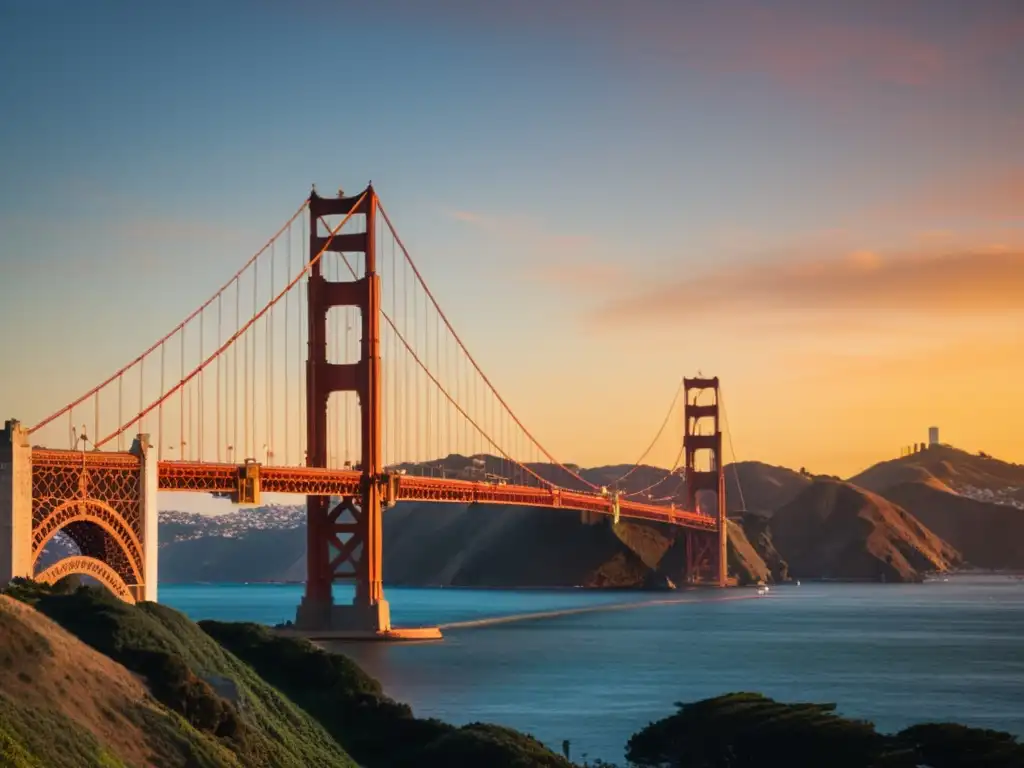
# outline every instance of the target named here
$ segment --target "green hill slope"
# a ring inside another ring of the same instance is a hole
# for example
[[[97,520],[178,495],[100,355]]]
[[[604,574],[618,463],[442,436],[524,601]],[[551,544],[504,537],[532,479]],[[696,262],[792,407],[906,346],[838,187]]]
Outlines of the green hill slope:
[[[76,588],[68,582],[54,588],[17,581],[0,600],[0,766],[20,768],[77,768],[135,766],[322,768],[344,768],[358,764],[370,768],[410,768],[420,765],[567,768],[571,765],[530,737],[503,727],[476,723],[459,728],[434,720],[416,719],[410,708],[385,696],[379,684],[343,655],[328,653],[303,640],[282,638],[257,625],[206,622],[199,626],[174,610],[151,603],[128,606],[99,588]]]
[[[304,768],[308,766],[351,766],[355,764],[316,720],[286,698],[184,616],[168,607],[148,602],[131,607],[101,589],[80,589],[65,595],[24,585],[9,590],[102,655],[147,680],[149,689],[159,702],[174,712],[193,730],[199,731],[235,757],[229,762],[216,762],[212,765],[267,766]]]

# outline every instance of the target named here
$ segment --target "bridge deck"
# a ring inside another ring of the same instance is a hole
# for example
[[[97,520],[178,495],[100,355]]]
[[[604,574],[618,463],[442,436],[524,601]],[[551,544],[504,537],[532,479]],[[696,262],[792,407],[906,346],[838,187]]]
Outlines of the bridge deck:
[[[405,475],[398,475],[395,501],[495,504],[567,509],[613,515],[614,501],[602,495],[577,491]],[[362,475],[360,471],[322,468],[259,466],[260,492],[306,495],[353,496],[359,494]],[[239,466],[235,464],[195,462],[160,461],[158,489],[164,491],[227,494],[237,491]],[[59,466],[71,469],[123,469],[139,465],[139,459],[131,453],[62,451],[34,448],[32,463],[36,466]],[[672,507],[619,499],[619,517],[659,522],[707,531],[717,531],[717,520],[713,517]]]
[[[499,504],[588,511],[613,515],[613,501],[600,495],[566,490],[459,480],[399,475],[396,501]],[[259,470],[261,492],[269,493],[345,496],[359,495],[362,474],[358,471],[323,468],[261,466]],[[159,490],[211,493],[230,493],[237,489],[238,465],[161,461],[159,465]],[[667,506],[650,504],[622,499],[619,503],[620,517],[650,520],[709,531],[717,530],[717,521],[712,517]]]

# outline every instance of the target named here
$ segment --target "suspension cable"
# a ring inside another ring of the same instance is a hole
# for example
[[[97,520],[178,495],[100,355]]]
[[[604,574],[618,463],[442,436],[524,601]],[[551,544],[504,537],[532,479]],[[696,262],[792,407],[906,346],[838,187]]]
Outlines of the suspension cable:
[[[684,388],[684,380],[681,379],[673,397],[671,403],[662,423],[652,441],[644,451],[634,465],[620,477],[613,481],[613,484],[621,483],[640,467],[661,436],[669,422],[674,411],[680,395]]]
[[[115,437],[133,424],[137,423],[171,396],[181,389],[204,369],[218,356],[230,347],[251,327],[262,317],[307,274],[327,250],[336,235],[360,207],[367,193],[365,191],[350,212],[337,227],[331,230],[322,248],[285,287],[266,305],[233,334],[227,341],[197,366],[174,387],[147,407],[140,409],[140,413],[94,446],[98,448]]]
[[[100,384],[77,399],[29,429],[30,434],[44,427],[55,419],[72,410],[90,397],[94,395],[142,361],[199,315],[217,299],[242,274],[280,237],[305,210],[309,202],[308,197],[291,217],[225,284],[197,309],[190,314],[173,329],[129,363],[124,366]]]
[[[723,419],[726,429],[726,434],[730,451],[733,457],[733,472],[740,498],[742,509],[746,512],[746,507],[745,500],[737,466],[738,460],[734,447],[731,432],[731,425],[728,419],[721,387],[719,385],[718,399],[722,409]]]
[[[556,459],[540,443],[518,418],[488,378],[464,344],[429,288],[396,230],[383,205],[378,202],[378,209],[386,222],[394,238],[428,297],[434,306],[440,317],[476,372],[526,436],[545,456],[549,461],[576,479],[595,490],[600,489],[597,485],[585,479],[578,473],[570,469]]]
[[[384,309],[380,308],[381,315],[391,328],[397,338],[402,344],[411,358],[448,401],[485,440],[501,453],[504,458],[517,465],[545,485],[551,488],[559,487],[554,483],[546,479],[510,455],[487,434],[479,425],[456,401],[415,351],[407,339],[398,329],[397,325]],[[358,274],[345,255],[340,253],[342,260],[353,276],[358,279]]]
[[[640,495],[647,493],[652,489],[663,483],[675,473],[679,466],[685,450],[685,442],[681,442],[679,450],[673,463],[672,467],[667,474],[657,481],[639,490],[622,494],[624,496],[628,497]]]

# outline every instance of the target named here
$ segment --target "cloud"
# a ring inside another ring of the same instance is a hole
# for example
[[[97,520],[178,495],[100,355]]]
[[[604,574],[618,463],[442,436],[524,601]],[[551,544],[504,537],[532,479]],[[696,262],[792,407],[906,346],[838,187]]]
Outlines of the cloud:
[[[1024,249],[1010,250],[998,248],[940,255],[887,255],[859,250],[837,258],[764,261],[732,266],[702,274],[640,286],[608,301],[596,315],[603,322],[663,320],[667,318],[682,320],[702,315],[767,315],[778,312],[900,312],[939,317],[1024,310]]]

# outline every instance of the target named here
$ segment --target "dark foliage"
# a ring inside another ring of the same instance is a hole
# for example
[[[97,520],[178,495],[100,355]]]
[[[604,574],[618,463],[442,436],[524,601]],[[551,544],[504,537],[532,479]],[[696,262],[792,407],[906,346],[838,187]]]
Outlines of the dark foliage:
[[[896,735],[895,740],[918,756],[918,763],[935,768],[959,768],[970,766],[989,768],[1018,768],[1024,765],[1024,745],[1019,744],[1013,735],[1003,732],[948,723],[931,723],[912,726]]]
[[[914,768],[925,765],[935,768],[1005,768],[1024,765],[1024,748],[1009,734],[954,725],[936,724],[919,725],[892,736],[879,734],[871,723],[837,716],[833,704],[785,704],[756,693],[736,693],[678,706],[680,711],[643,729],[629,740],[626,757],[633,765],[666,768],[758,768],[767,765],[784,765],[790,768]]]
[[[454,729],[429,744],[418,753],[416,765],[445,766],[445,768],[478,768],[482,766],[500,766],[504,768],[558,768],[569,765],[562,757],[553,753],[537,740],[508,728],[488,724],[474,723],[459,729]]]
[[[263,677],[318,720],[360,764],[373,768],[435,765],[456,768],[460,766],[487,766],[491,768],[517,768],[521,766],[570,766],[568,762],[548,750],[539,741],[505,728],[478,724],[457,728],[436,720],[415,718],[410,708],[385,696],[377,682],[346,657],[321,650],[307,641],[280,637],[261,625],[202,621],[199,626],[229,651],[248,663]]]
[[[163,651],[139,650],[126,650],[121,655],[121,663],[146,678],[150,689],[155,698],[173,711],[181,715],[196,729],[223,738],[244,738],[243,727],[236,708],[217,695],[208,683],[194,675],[185,662],[179,657]]]

